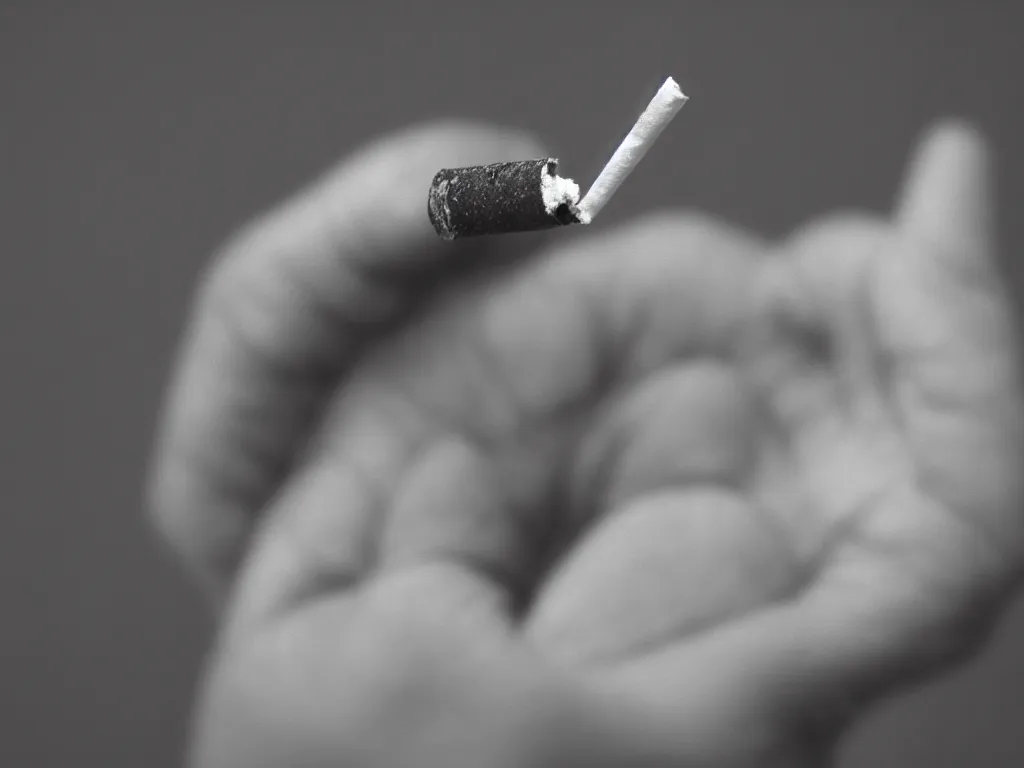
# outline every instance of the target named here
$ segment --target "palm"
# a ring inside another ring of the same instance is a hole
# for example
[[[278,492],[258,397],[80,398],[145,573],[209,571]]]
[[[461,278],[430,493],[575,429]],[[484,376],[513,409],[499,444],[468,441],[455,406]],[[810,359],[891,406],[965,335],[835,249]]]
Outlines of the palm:
[[[267,535],[240,588],[207,702],[206,724],[224,730],[220,712],[255,711],[241,736],[229,728],[234,759],[250,765],[295,761],[294,734],[302,734],[304,753],[342,758],[354,743],[390,764],[447,764],[456,742],[470,763],[492,761],[495,742],[529,739],[541,722],[554,723],[562,759],[597,764],[725,764],[730,760],[813,762],[847,715],[902,674],[925,668],[963,647],[961,613],[1006,581],[1015,563],[1014,512],[1022,497],[1014,469],[1021,453],[1015,369],[992,356],[988,343],[1005,352],[1006,318],[989,285],[968,289],[922,265],[907,227],[851,219],[814,227],[770,254],[762,243],[702,219],[663,217],[613,237],[542,257],[460,288],[352,368],[326,416],[314,452],[272,510]],[[942,302],[961,302],[964,316],[948,323]],[[446,741],[435,754],[423,750],[423,734]],[[423,707],[421,696],[447,702],[442,713]]]

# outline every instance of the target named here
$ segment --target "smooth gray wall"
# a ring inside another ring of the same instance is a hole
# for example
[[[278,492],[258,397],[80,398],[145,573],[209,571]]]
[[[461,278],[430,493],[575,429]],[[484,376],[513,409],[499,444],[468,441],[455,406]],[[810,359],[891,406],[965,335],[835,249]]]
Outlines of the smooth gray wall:
[[[1024,92],[1024,13],[1014,0],[816,2],[811,0],[429,2],[210,3],[158,13],[115,3],[0,2],[0,493],[0,766],[173,766],[178,762],[189,696],[209,630],[196,597],[144,528],[139,494],[155,413],[194,277],[212,248],[239,223],[292,190],[365,138],[423,117],[464,114],[524,125],[548,135],[568,175],[589,179],[663,76],[673,73],[692,98],[654,159],[644,163],[606,212],[605,226],[653,206],[696,205],[768,234],[782,234],[808,216],[839,206],[887,207],[911,141],[931,117],[951,113],[976,118],[999,150],[1004,240],[1008,256],[1024,248]],[[895,703],[866,724],[850,745],[844,768],[903,766],[1004,768],[1024,762],[1024,611],[1017,610],[984,658],[949,680]]]

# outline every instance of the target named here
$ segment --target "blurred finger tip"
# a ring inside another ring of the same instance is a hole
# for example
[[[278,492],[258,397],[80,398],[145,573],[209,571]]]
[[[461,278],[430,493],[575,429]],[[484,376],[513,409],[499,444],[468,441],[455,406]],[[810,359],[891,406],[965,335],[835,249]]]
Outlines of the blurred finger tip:
[[[912,155],[907,174],[907,193],[937,192],[960,189],[968,190],[986,182],[989,171],[989,153],[988,142],[980,128],[975,124],[963,118],[946,118],[934,122],[923,132]]]
[[[990,224],[992,171],[989,144],[983,133],[976,124],[961,118],[947,118],[935,122],[924,131],[911,158],[897,209],[898,222],[913,236],[951,248],[985,246],[979,239],[987,236]]]
[[[962,116],[947,116],[934,121],[926,127],[922,134],[921,140],[923,145],[934,144],[940,146],[954,146],[982,148],[986,141],[984,134],[976,122]]]

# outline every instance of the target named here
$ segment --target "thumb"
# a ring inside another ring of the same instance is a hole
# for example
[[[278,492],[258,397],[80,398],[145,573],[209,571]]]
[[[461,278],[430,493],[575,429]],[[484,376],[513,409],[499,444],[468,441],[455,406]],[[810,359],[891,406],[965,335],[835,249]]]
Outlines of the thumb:
[[[494,243],[483,240],[451,243],[441,241],[432,230],[427,217],[427,189],[437,169],[543,156],[543,150],[530,138],[510,130],[464,123],[446,123],[399,133],[365,149],[277,209],[244,229],[222,252],[202,284],[167,400],[158,437],[149,491],[150,510],[159,530],[215,594],[222,592],[233,575],[258,512],[278,488],[303,445],[324,401],[363,345],[406,314],[425,293],[425,288],[459,267],[498,259]],[[524,240],[512,239],[517,252],[525,247]]]
[[[1013,568],[1024,552],[1024,517],[1020,510],[1024,489],[1020,469],[1024,460],[1024,415],[1019,342],[1008,276],[1002,273],[995,246],[993,184],[989,151],[981,135],[967,126],[951,123],[937,127],[925,138],[911,166],[895,216],[897,248],[878,264],[874,288],[875,329],[882,352],[888,361],[890,394],[911,455],[919,491],[983,537]]]

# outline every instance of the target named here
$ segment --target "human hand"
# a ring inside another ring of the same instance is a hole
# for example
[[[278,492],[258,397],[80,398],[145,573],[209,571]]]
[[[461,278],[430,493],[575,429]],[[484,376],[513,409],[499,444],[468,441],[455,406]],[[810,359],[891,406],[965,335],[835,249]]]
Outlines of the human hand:
[[[877,698],[974,650],[1017,580],[1024,543],[1021,466],[1024,437],[1016,331],[994,255],[986,151],[979,137],[959,126],[936,130],[923,145],[893,220],[847,215],[812,224],[781,244],[767,244],[701,216],[669,213],[526,255],[534,241],[519,236],[450,243],[439,242],[426,221],[424,191],[437,168],[546,154],[526,139],[472,126],[447,126],[395,137],[356,159],[233,241],[205,283],[168,408],[154,470],[155,521],[227,607],[197,714],[195,766],[763,766],[821,764],[848,720]]]

